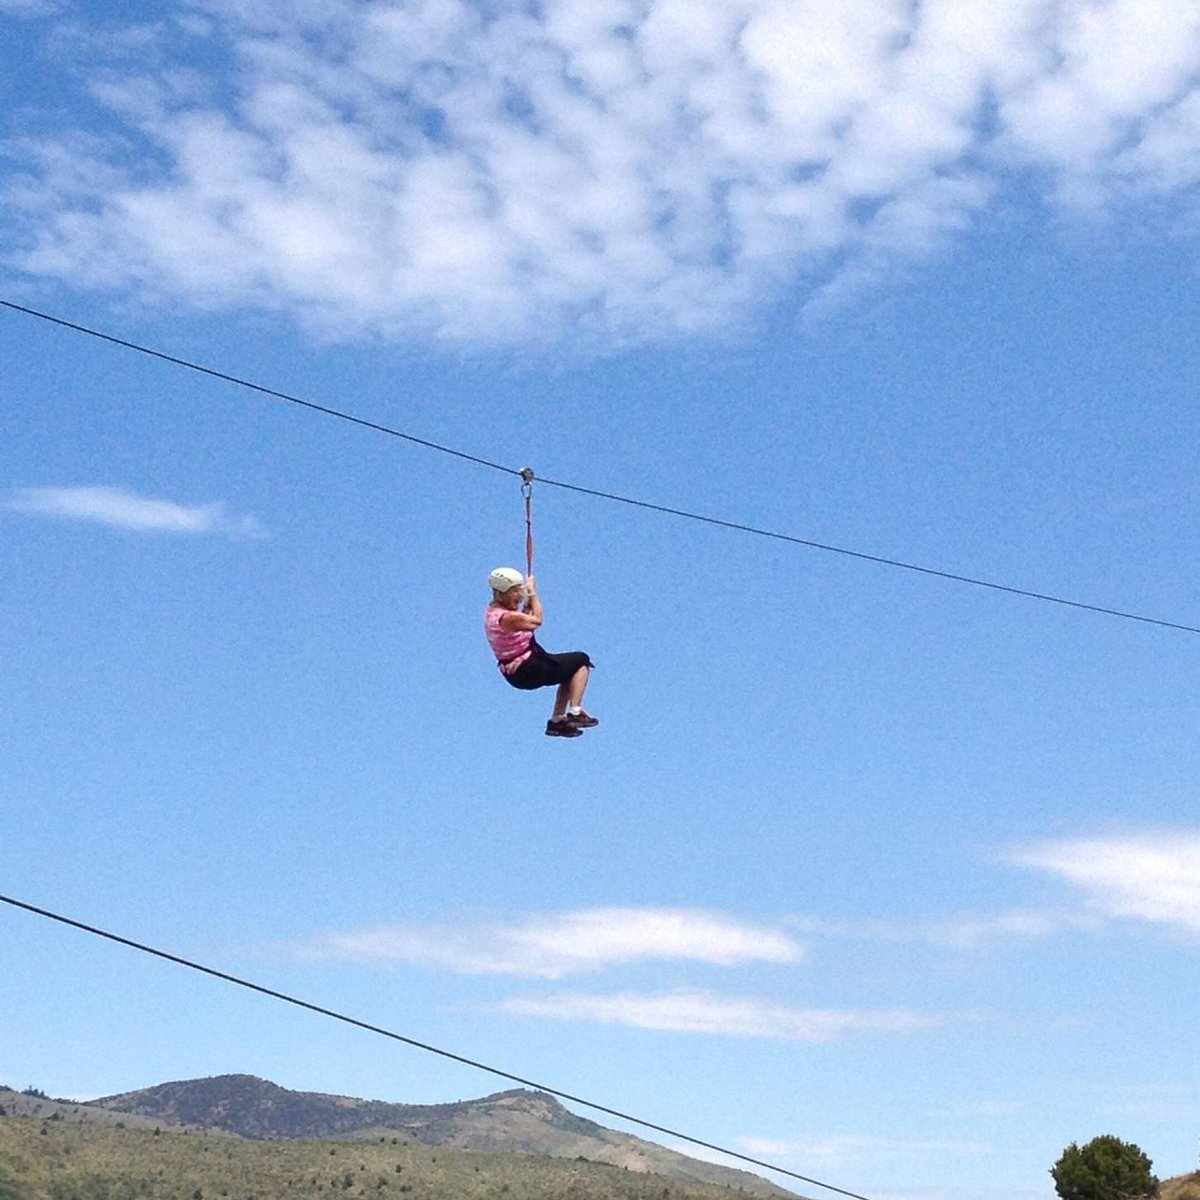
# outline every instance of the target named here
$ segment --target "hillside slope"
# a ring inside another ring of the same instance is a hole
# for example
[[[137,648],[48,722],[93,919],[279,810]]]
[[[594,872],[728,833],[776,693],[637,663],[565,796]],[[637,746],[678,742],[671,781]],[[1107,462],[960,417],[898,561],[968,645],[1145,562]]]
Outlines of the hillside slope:
[[[222,1130],[244,1137],[304,1139],[402,1137],[430,1145],[493,1152],[517,1152],[544,1157],[591,1160],[639,1172],[655,1172],[677,1180],[733,1187],[761,1196],[786,1196],[790,1194],[753,1174],[696,1159],[572,1114],[549,1094],[515,1089],[473,1100],[437,1105],[404,1105],[324,1094],[292,1091],[253,1076],[231,1075],[163,1084],[94,1101],[93,1106],[166,1123]]]
[[[1200,1200],[1200,1172],[1196,1172],[1161,1181],[1157,1200]]]
[[[489,1154],[383,1138],[372,1141],[262,1141],[163,1127],[158,1131],[6,1116],[0,1118],[0,1195],[7,1200],[315,1200],[523,1200],[729,1200],[738,1193],[710,1184],[692,1184],[597,1163],[515,1154]]]

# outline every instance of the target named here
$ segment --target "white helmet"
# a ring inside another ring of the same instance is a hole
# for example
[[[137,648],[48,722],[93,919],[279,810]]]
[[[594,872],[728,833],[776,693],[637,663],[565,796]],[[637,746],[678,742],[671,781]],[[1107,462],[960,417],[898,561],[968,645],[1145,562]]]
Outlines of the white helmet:
[[[500,593],[505,593],[515,587],[522,586],[525,582],[524,577],[517,569],[509,567],[500,567],[490,573],[488,582],[493,591]]]

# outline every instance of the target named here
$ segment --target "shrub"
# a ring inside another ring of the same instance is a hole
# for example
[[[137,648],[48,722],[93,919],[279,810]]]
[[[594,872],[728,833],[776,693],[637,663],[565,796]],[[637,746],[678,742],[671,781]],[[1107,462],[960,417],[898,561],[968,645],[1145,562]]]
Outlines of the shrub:
[[[1101,1135],[1082,1146],[1071,1143],[1051,1170],[1057,1193],[1064,1200],[1136,1200],[1153,1195],[1157,1191],[1158,1181],[1151,1172],[1151,1161],[1137,1145],[1124,1142],[1112,1135]]]

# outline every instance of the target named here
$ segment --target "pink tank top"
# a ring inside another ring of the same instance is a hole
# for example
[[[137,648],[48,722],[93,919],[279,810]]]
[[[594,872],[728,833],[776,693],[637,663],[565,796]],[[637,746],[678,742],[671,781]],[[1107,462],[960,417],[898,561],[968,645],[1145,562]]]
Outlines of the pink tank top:
[[[532,631],[508,631],[502,628],[500,622],[502,617],[507,610],[489,604],[485,610],[484,625],[486,636],[502,672],[508,675],[530,656],[533,637]]]

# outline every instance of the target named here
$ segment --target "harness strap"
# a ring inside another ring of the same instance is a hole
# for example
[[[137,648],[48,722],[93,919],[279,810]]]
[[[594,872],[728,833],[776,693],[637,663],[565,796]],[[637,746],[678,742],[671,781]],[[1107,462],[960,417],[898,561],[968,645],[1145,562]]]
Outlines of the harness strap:
[[[509,659],[499,660],[497,664],[500,673],[507,677],[514,673],[518,667],[535,658],[539,649],[535,643],[531,642],[530,647],[521,654]]]
[[[524,498],[526,533],[526,578],[533,573],[534,549],[534,543],[532,525],[532,486],[534,475],[532,468],[525,467],[520,470],[522,481],[522,494]]]

